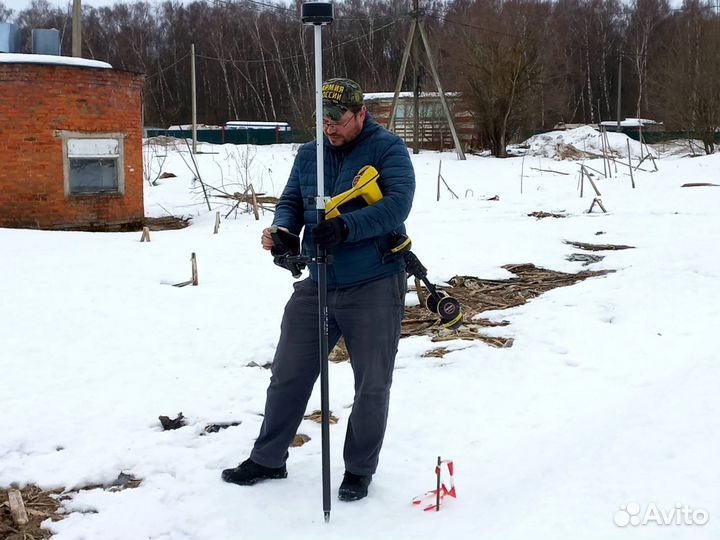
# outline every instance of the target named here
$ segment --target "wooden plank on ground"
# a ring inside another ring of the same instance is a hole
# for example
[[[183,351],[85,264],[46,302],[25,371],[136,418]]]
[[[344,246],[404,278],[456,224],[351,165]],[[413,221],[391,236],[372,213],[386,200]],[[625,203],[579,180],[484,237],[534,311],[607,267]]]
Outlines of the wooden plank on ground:
[[[12,517],[15,523],[20,527],[26,526],[29,522],[27,513],[20,490],[15,489],[10,489],[8,492],[8,500]]]

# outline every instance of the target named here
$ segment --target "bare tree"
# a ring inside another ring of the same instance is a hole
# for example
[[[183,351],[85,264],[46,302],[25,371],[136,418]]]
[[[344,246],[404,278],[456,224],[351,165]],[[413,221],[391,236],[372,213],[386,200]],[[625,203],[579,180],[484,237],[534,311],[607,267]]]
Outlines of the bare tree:
[[[556,122],[588,122],[602,119],[615,109],[618,54],[624,50],[627,69],[637,76],[623,78],[623,109],[639,115],[639,110],[684,129],[700,130],[702,118],[712,118],[713,101],[702,97],[712,92],[714,59],[709,51],[718,51],[711,41],[718,14],[699,7],[700,0],[690,0],[670,16],[666,0],[635,0],[630,6],[618,0],[423,0],[432,52],[446,90],[463,92],[477,119],[479,141],[498,155],[506,155],[506,143],[528,131],[551,128]],[[312,132],[313,74],[312,32],[299,21],[300,0],[283,3],[240,0],[214,2],[162,0],[154,4],[145,1],[83,8],[83,55],[109,62],[117,68],[146,73],[143,97],[145,122],[149,125],[187,124],[190,117],[190,44],[195,43],[198,87],[198,116],[201,123],[222,124],[231,119],[290,121],[295,128]],[[347,0],[336,3],[336,21],[326,32],[324,58],[327,74],[355,78],[367,92],[392,91],[399,68],[410,23],[411,0]],[[69,10],[52,6],[47,0],[34,0],[28,8],[14,14],[0,3],[0,17],[14,17],[22,32],[23,50],[29,51],[31,28],[58,28],[62,35],[62,52],[70,52]],[[411,91],[415,83],[410,70],[402,86]],[[674,103],[670,96],[685,93],[685,103]]]
[[[717,53],[720,43],[720,17],[713,14],[709,6],[702,6],[698,0],[688,0],[684,6],[684,10],[673,17],[673,30],[661,67],[657,70],[653,82],[660,96],[668,123],[671,128],[688,130],[692,136],[699,138],[703,143],[705,152],[709,154],[714,152],[717,137],[720,132],[720,59]]]
[[[629,38],[630,56],[638,82],[635,112],[637,118],[641,117],[641,110],[649,109],[647,90],[647,77],[648,65],[653,49],[652,44],[654,36],[659,26],[667,17],[669,13],[669,6],[667,0],[634,0],[630,18],[628,32]]]
[[[11,21],[14,11],[6,6],[5,5],[4,3],[0,2],[0,21],[6,22],[7,21]]]
[[[470,1],[463,3],[460,10],[452,13],[452,20],[468,21],[463,25],[458,25],[445,34],[448,39],[446,53],[451,59],[457,82],[475,114],[481,138],[485,140],[496,157],[506,157],[508,140],[521,127],[523,115],[530,106],[541,79],[540,46],[549,7],[548,3],[491,0],[483,2]]]

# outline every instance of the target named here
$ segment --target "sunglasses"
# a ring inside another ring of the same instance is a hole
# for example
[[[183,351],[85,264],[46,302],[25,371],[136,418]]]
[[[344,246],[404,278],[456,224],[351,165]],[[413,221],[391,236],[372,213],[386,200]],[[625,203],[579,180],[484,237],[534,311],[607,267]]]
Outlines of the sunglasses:
[[[358,113],[354,112],[345,122],[335,122],[327,118],[323,118],[323,127],[326,128],[332,127],[335,128],[344,128],[356,117]]]

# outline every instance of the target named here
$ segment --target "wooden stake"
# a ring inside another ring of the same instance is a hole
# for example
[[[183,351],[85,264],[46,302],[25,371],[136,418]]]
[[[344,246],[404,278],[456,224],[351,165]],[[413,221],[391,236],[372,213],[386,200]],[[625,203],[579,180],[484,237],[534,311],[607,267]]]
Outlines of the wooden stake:
[[[194,252],[191,254],[192,276],[192,284],[193,286],[197,286],[199,282],[198,279],[197,262],[196,255]]]
[[[602,129],[601,130],[601,148],[603,160],[604,174],[605,177],[608,177],[607,162],[606,152],[605,147],[605,142],[604,133]]]
[[[16,489],[11,489],[7,491],[10,510],[14,521],[20,528],[30,523],[28,517],[22,497],[21,492]]]
[[[216,213],[216,216],[214,228],[214,234],[218,234],[219,229],[220,225],[220,213],[218,210]]]
[[[654,157],[648,145],[646,143],[644,147],[641,142],[641,151],[642,157],[634,169],[638,170],[640,166],[645,160],[649,158],[652,162],[654,167],[654,172],[658,172],[658,168]],[[647,154],[644,153],[647,151]]]
[[[421,306],[427,307],[427,296],[423,290],[421,281],[417,278],[414,279],[415,288],[418,299]]]
[[[230,210],[225,216],[226,220],[228,218],[231,213],[232,213],[234,209],[236,212],[235,216],[237,219],[237,209],[241,203],[242,201],[242,197],[246,195],[249,188],[247,186],[241,196],[241,197],[237,199],[237,201]]]
[[[440,503],[441,473],[441,456],[438,456],[437,460],[436,475],[436,488],[437,486],[436,493],[436,512],[440,511]]]
[[[602,195],[601,194],[598,189],[595,183],[589,174],[588,175],[588,179],[595,192],[598,197]]]
[[[650,157],[650,154],[646,154],[641,158],[635,168],[636,171],[644,161],[649,157]]]
[[[650,151],[649,146],[648,148],[646,144],[646,148],[648,152],[648,154],[653,163],[654,169],[655,172],[659,171],[654,157]]]
[[[440,191],[441,171],[441,165],[442,161],[440,159],[439,164],[438,174],[437,181],[437,194],[436,201],[440,201]]]
[[[444,177],[440,176],[440,178],[445,186],[451,194],[455,199],[459,199],[458,195],[452,190],[445,180]]]
[[[581,199],[583,197],[584,189],[584,182],[585,172],[584,167],[581,166],[581,171],[580,169],[581,174],[580,183],[580,195]]]
[[[611,155],[611,153],[608,135],[607,134],[607,129],[605,132],[606,142],[606,146],[608,149],[608,159],[610,159]],[[615,173],[617,176],[617,166],[616,162],[612,162],[614,163]],[[608,163],[608,167],[610,170],[610,163]],[[612,173],[611,172],[610,177],[612,177]]]
[[[144,241],[150,242],[150,236],[149,227],[145,226],[144,228],[143,226],[142,234],[140,242],[146,242]]]
[[[631,151],[630,147],[629,138],[626,141],[627,145],[628,155],[628,160],[630,175],[631,180],[632,188],[635,189],[635,185],[631,160]],[[642,147],[642,142],[641,144],[641,149]]]
[[[532,167],[529,168],[532,170],[536,170],[540,172],[547,172],[555,174],[566,175],[570,175],[570,173],[563,172],[550,169],[543,169]]]
[[[658,172],[658,168],[654,157],[647,143],[645,143],[645,151],[647,151],[647,155],[642,159],[645,159],[645,157],[650,157],[654,167],[654,172]],[[642,137],[641,139],[641,153],[644,153],[642,144],[643,144]]]
[[[259,220],[259,216],[258,205],[256,194],[253,186],[250,183],[249,187],[251,194],[252,200],[252,204],[254,215],[256,220]]]
[[[179,287],[184,287],[188,285],[196,286],[199,284],[197,268],[197,263],[196,254],[193,252],[191,255],[191,264],[192,276],[190,280],[178,283],[172,286]]]
[[[599,197],[595,197],[588,211],[588,213],[592,213],[595,206],[597,204],[603,212],[603,213],[607,213],[606,209],[605,208],[602,203],[601,199]]]
[[[603,173],[597,169],[594,168],[586,164],[581,165],[587,170],[591,170],[595,172],[600,175],[604,174]]]

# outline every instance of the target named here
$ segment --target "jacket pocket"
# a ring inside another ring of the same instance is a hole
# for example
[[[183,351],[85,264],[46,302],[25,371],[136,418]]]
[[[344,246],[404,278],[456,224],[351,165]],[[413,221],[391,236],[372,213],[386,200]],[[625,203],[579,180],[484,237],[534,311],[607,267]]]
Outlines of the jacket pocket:
[[[380,239],[378,238],[373,238],[373,245],[374,245],[378,263],[382,265],[382,258],[383,252],[380,243]]]

